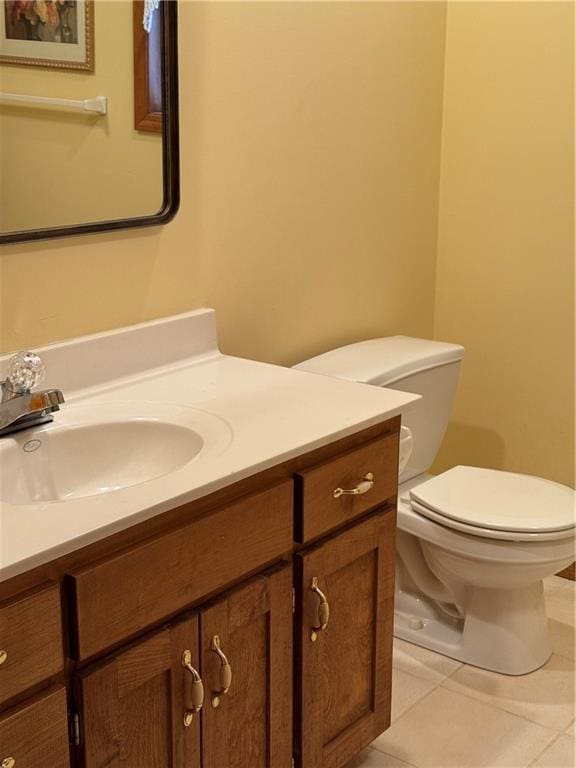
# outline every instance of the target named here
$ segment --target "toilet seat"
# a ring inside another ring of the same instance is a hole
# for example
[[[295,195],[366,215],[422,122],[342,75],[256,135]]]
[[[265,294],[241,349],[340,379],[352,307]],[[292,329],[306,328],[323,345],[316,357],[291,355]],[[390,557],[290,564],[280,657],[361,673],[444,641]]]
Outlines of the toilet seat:
[[[524,541],[560,539],[573,536],[575,524],[575,494],[570,488],[541,478],[475,467],[457,466],[446,472],[412,488],[410,492],[411,505],[416,512],[445,526],[472,535],[495,539]]]
[[[556,541],[562,539],[572,538],[575,535],[573,529],[551,532],[519,532],[491,529],[468,525],[454,520],[438,513],[412,500],[411,507],[417,513],[443,526],[468,535],[502,541],[522,541],[526,542],[543,541]]]

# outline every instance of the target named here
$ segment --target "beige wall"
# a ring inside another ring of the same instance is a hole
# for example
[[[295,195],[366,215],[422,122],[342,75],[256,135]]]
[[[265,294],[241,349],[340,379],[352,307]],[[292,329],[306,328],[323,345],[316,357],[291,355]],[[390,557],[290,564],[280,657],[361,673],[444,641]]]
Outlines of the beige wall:
[[[572,3],[531,3],[450,3],[448,13],[435,330],[436,338],[461,342],[467,349],[454,417],[436,469],[464,462],[535,474],[574,484],[574,7]]]
[[[22,66],[0,66],[0,91],[74,99],[105,95],[109,100],[109,111],[106,118],[59,109],[7,107],[0,108],[0,228],[2,232],[152,214],[162,206],[162,148],[160,135],[134,131],[133,87],[132,0],[98,0],[95,4],[95,69],[93,73]]]
[[[424,336],[432,334],[445,21],[445,4],[347,3],[184,3],[180,3],[182,207],[173,223],[158,230],[4,248],[1,255],[1,328],[3,350],[38,344],[208,305],[217,308],[224,351],[287,364],[331,346],[373,335],[403,331]]]
[[[5,248],[0,255],[2,348],[7,350],[119,326],[208,304],[217,308],[224,351],[285,364],[339,344],[374,335],[401,332],[462,342],[468,348],[455,415],[437,469],[458,462],[479,463],[571,481],[573,461],[573,153],[572,28],[569,3],[450,3],[443,136],[441,140],[446,8],[443,3],[263,3],[205,4],[184,2],[180,7],[181,85],[182,208],[174,222],[162,229]],[[438,210],[439,146],[442,150],[441,199]]]

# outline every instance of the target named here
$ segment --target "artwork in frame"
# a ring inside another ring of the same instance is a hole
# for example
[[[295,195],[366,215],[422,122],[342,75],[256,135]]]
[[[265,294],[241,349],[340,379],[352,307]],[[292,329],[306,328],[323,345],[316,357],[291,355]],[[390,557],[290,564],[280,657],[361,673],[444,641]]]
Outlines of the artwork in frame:
[[[94,71],[94,13],[93,0],[0,0],[0,64],[25,65],[87,71]]]

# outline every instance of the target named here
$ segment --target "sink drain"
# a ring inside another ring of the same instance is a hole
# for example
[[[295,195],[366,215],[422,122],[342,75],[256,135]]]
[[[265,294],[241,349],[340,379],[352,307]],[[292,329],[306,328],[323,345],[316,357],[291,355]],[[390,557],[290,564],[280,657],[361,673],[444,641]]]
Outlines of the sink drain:
[[[26,442],[23,446],[23,451],[28,452],[33,452],[37,450],[42,444],[40,440],[36,439],[33,439]]]

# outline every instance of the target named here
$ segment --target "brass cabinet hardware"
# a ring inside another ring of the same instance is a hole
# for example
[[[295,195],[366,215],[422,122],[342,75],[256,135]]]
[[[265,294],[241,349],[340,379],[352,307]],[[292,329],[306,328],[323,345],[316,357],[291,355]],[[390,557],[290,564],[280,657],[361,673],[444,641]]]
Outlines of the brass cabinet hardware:
[[[318,633],[325,630],[328,624],[330,616],[330,607],[325,594],[318,586],[318,578],[313,576],[310,589],[320,598],[320,602],[318,606],[318,625],[312,627],[311,634],[311,641],[315,643],[318,638]]]
[[[221,649],[220,639],[218,635],[214,635],[211,642],[211,649],[219,658],[221,662],[220,675],[220,691],[215,691],[212,695],[212,707],[217,708],[221,702],[221,696],[227,694],[230,688],[232,680],[232,668],[226,656]]]
[[[7,660],[8,656],[7,652],[4,650],[0,650],[0,665],[1,665]],[[4,768],[2,765],[0,768]]]
[[[3,759],[2,764],[1,762],[0,768],[12,768],[16,765],[16,761],[15,758],[11,757],[6,757],[8,758]]]
[[[184,724],[186,728],[191,725],[195,715],[202,709],[204,698],[204,686],[200,675],[191,663],[192,657],[191,651],[187,649],[183,652],[181,662],[183,667],[189,671],[192,677],[191,708],[184,711]]]
[[[372,472],[368,472],[357,486],[352,489],[343,489],[339,487],[333,491],[333,498],[339,498],[344,495],[363,495],[372,489],[374,485],[374,476]]]

